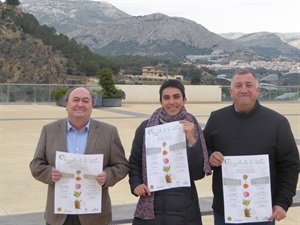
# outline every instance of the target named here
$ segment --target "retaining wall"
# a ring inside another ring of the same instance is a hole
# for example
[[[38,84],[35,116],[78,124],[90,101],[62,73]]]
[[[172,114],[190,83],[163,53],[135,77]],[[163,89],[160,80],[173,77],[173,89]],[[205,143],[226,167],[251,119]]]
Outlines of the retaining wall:
[[[126,94],[126,98],[123,102],[135,102],[154,103],[159,102],[159,91],[160,85],[115,85],[122,89]],[[185,89],[186,95],[188,102],[221,102],[221,98],[222,86],[216,85],[185,85]]]

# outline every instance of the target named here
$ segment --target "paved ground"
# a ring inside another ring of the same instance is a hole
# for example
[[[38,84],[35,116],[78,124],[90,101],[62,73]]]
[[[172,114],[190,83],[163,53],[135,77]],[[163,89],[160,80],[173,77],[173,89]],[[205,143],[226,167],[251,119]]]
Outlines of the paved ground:
[[[28,164],[32,159],[42,126],[45,124],[66,116],[66,112],[64,108],[52,104],[30,105],[0,105],[0,225],[44,225],[43,214],[46,197],[46,185],[45,185],[33,179],[30,173]],[[94,108],[92,114],[93,118],[112,124],[118,127],[120,135],[128,157],[130,152],[131,144],[136,127],[154,111],[160,104],[137,104],[125,103],[122,107],[110,108]],[[126,178],[110,189],[113,207],[113,216],[114,224],[130,224],[137,199],[129,192],[128,178]],[[290,122],[299,150],[300,148],[300,107],[299,103],[286,103],[263,103],[263,104],[285,115]],[[212,225],[211,206],[212,193],[211,192],[211,177],[207,177],[196,183],[200,199],[200,203],[203,214],[203,221],[205,225]],[[188,103],[186,106],[189,112],[193,113],[197,118],[201,125],[204,127],[210,112],[231,103]],[[294,200],[294,205],[289,210],[287,219],[276,224],[283,225],[300,225],[300,181],[297,187],[297,195]]]

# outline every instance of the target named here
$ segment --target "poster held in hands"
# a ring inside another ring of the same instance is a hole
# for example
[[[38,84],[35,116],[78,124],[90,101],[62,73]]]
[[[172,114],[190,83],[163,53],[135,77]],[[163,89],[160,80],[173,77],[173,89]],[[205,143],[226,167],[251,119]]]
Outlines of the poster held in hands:
[[[222,165],[223,186],[225,218],[225,223],[244,223],[268,221],[268,219],[272,214],[272,207],[271,192],[270,179],[269,160],[268,155],[252,155],[250,156],[225,156]]]
[[[145,136],[146,158],[147,170],[148,186],[151,192],[178,187],[190,187],[190,176],[188,166],[186,143],[186,137],[183,130],[183,126],[179,121],[173,122],[164,124],[146,128],[145,131]]]
[[[55,193],[54,210],[55,214],[84,214],[101,213],[102,197],[102,187],[96,180],[96,176],[102,172],[103,164],[103,154],[93,154],[89,155],[75,154],[57,151],[56,154],[56,167],[62,174],[61,179],[55,183]]]

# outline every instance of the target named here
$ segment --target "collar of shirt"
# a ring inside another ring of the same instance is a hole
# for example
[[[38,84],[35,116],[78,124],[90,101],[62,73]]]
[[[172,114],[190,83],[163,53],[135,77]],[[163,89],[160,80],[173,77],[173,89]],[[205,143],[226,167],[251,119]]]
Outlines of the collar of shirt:
[[[77,129],[73,127],[70,123],[68,119],[67,120],[67,132],[68,132],[71,130],[69,129],[74,130],[77,132]],[[85,131],[83,130],[89,131],[90,125],[90,118],[88,122],[86,125],[80,132]]]
[[[68,151],[69,153],[80,154],[84,154],[85,152],[86,147],[87,143],[88,133],[90,125],[90,120],[89,120],[86,126],[79,132],[67,121],[67,145]]]

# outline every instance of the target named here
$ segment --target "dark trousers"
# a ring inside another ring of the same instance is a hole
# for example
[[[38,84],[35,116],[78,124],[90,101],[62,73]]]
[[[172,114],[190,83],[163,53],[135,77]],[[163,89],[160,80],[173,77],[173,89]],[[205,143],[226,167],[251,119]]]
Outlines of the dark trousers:
[[[81,223],[80,223],[78,215],[68,215],[63,225],[81,225]],[[46,223],[46,225],[51,225],[47,223]]]
[[[215,212],[213,213],[214,219],[214,225],[275,225],[275,221],[262,222],[248,223],[233,224],[229,223],[225,223],[224,216],[221,215]]]

